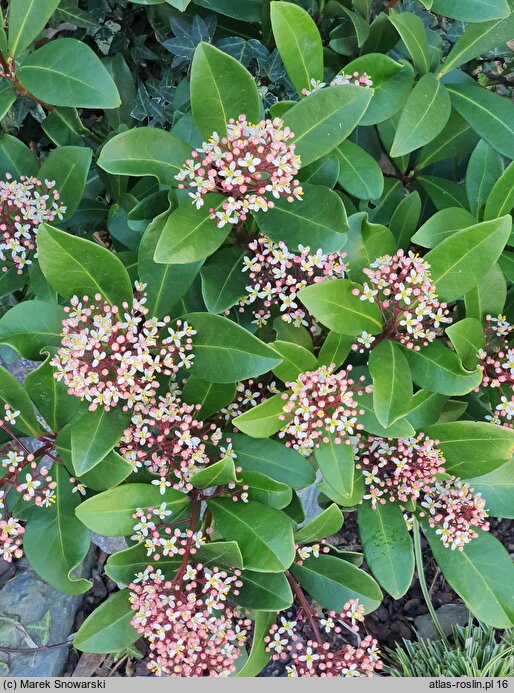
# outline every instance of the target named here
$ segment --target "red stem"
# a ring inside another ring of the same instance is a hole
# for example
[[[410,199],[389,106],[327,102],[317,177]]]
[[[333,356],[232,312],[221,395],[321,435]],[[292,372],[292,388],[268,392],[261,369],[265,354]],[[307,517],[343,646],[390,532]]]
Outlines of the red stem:
[[[315,620],[315,613],[312,607],[307,601],[302,589],[289,571],[286,571],[285,575],[300,605],[307,616],[317,642],[320,647],[323,643],[323,641],[318,626]]]

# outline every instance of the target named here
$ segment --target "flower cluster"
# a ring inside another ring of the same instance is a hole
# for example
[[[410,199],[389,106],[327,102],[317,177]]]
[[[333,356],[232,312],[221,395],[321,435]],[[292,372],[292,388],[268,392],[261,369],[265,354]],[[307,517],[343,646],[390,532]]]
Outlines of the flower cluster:
[[[370,266],[362,271],[369,277],[370,284],[364,283],[362,291],[354,288],[353,294],[360,296],[360,300],[378,304],[385,323],[385,336],[398,341],[410,349],[419,350],[421,345],[425,346],[435,340],[436,336],[442,332],[442,324],[452,322],[445,304],[438,301],[435,286],[432,281],[429,264],[418,255],[409,251],[406,255],[400,248],[394,256],[385,255],[376,259]],[[371,346],[376,338],[363,331],[353,348],[362,352]]]
[[[163,329],[171,322],[168,316],[160,320],[146,317],[148,310],[145,306],[144,284],[136,283],[136,292],[131,305],[124,302],[122,307],[110,306],[98,293],[93,300],[86,296],[81,300],[75,295],[71,300],[71,308],[65,307],[68,317],[63,322],[63,335],[60,348],[51,363],[56,370],[54,375],[58,381],[63,379],[68,389],[68,394],[83,398],[90,402],[89,410],[95,410],[99,405],[108,410],[122,401],[125,409],[132,409],[136,402],[145,402],[156,396],[156,377],[160,374],[168,376],[176,373],[180,367],[189,368],[193,360],[191,336],[197,333],[188,324],[177,321],[175,328],[167,327],[167,335]]]
[[[377,646],[377,641],[370,636],[361,639],[358,635],[359,628],[358,624],[364,621],[364,607],[353,599],[345,604],[340,615],[334,611],[317,613],[307,603],[296,613],[295,620],[281,616],[279,624],[274,624],[265,638],[266,648],[271,653],[274,660],[286,660],[289,656],[292,664],[287,667],[288,677],[347,677],[372,676],[375,670],[381,670],[380,651]],[[357,640],[356,646],[346,643],[333,648],[329,642],[324,642],[322,633],[339,636],[345,627]],[[310,629],[313,637],[304,644],[297,633],[297,627],[300,622],[303,630]]]
[[[274,380],[267,385],[261,382],[257,382],[253,379],[237,383],[236,398],[225,407],[220,409],[220,414],[222,415],[225,422],[229,422],[249,409],[263,403],[267,399],[269,395],[278,394],[279,391]]]
[[[50,475],[47,466],[39,465],[34,454],[30,453],[14,435],[11,430],[21,412],[13,410],[7,403],[4,407],[4,415],[0,422],[0,429],[7,433],[16,444],[19,450],[9,450],[1,461],[0,500],[0,554],[6,562],[11,562],[15,558],[19,558],[23,553],[21,546],[24,533],[24,529],[19,520],[10,513],[7,500],[11,491],[20,494],[12,499],[15,501],[20,498],[26,502],[32,501],[37,507],[50,507],[55,501],[55,490],[56,484]]]
[[[159,487],[163,495],[170,486],[185,493],[193,489],[189,479],[197,472],[216,462],[227,458],[236,459],[230,440],[226,438],[224,445],[220,445],[223,439],[222,430],[213,423],[205,423],[194,418],[200,405],[188,405],[181,401],[181,391],[174,387],[165,395],[153,399],[148,403],[136,402],[130,424],[124,432],[119,448],[120,454],[132,465],[135,472],[144,465],[151,473],[158,475],[151,483]],[[246,487],[241,487],[237,493],[233,491],[235,500],[241,492],[241,500],[247,500]],[[213,452],[219,447],[218,459],[213,459]],[[234,483],[226,487],[232,491],[236,488]]]
[[[496,398],[496,404],[493,414],[486,416],[486,421],[509,428],[514,428],[514,397],[513,393],[514,383],[514,348],[508,345],[513,328],[503,315],[493,316],[487,314],[486,319],[484,348],[479,350],[478,355],[482,367],[483,375],[481,386],[477,390],[481,387],[490,388],[495,391],[491,397]]]
[[[215,220],[218,228],[244,220],[250,212],[266,211],[274,206],[273,199],[285,198],[289,203],[302,198],[302,189],[295,177],[301,166],[300,158],[295,154],[295,145],[287,142],[295,136],[279,118],[263,120],[255,125],[248,122],[242,114],[237,120],[231,119],[227,126],[227,136],[221,138],[216,132],[199,148],[192,152],[192,159],[188,160],[175,178],[180,181],[180,188],[188,187],[192,190],[189,194],[198,210],[204,205],[204,196],[211,192],[217,192],[227,197],[220,210],[211,209],[211,218]]]
[[[463,550],[465,545],[478,536],[474,528],[480,528],[485,531],[489,530],[488,516],[485,506],[485,501],[480,493],[474,493],[474,489],[467,483],[457,478],[452,478],[443,482],[436,482],[433,488],[425,494],[421,506],[426,509],[428,520],[431,527],[437,527],[436,531],[445,547],[449,547],[453,550]]]
[[[215,568],[209,569],[201,564],[192,565],[187,564],[173,580],[166,580],[161,571],[148,567],[130,586],[130,601],[134,614],[131,623],[148,641],[150,646],[150,660],[148,667],[154,674],[174,677],[227,676],[235,670],[234,664],[240,655],[247,637],[247,631],[251,623],[248,619],[237,619],[234,610],[226,602],[231,593],[236,595],[242,584],[237,569],[232,576]]]
[[[370,88],[373,86],[373,81],[367,73],[363,73],[355,72],[350,75],[343,72],[334,77],[334,78],[328,85],[324,82],[322,82],[313,78],[310,81],[310,89],[306,88],[302,89],[302,94],[307,96],[326,87],[341,86],[352,84],[352,85]]]
[[[324,254],[320,248],[312,254],[310,247],[298,246],[298,250],[293,252],[281,241],[277,244],[273,242],[264,235],[260,235],[257,239],[253,240],[248,247],[252,254],[244,258],[243,272],[248,271],[251,282],[246,288],[247,294],[239,303],[241,313],[245,307],[253,304],[254,323],[261,327],[267,324],[271,316],[271,308],[276,305],[284,321],[292,324],[296,327],[309,325],[305,310],[298,303],[297,293],[309,284],[335,278],[344,278],[346,267],[344,260],[346,253],[338,253]]]
[[[403,503],[414,502],[419,504],[421,516],[427,515],[430,526],[437,527],[436,531],[445,547],[462,550],[465,544],[477,536],[474,527],[479,527],[486,531],[489,529],[484,499],[467,484],[453,476],[441,482],[437,476],[443,475],[445,459],[436,442],[421,433],[414,438],[403,438],[394,441],[370,437],[366,443],[360,442],[356,467],[362,471],[367,489],[364,499],[370,500],[373,508],[388,501]]]
[[[442,453],[436,446],[436,442],[421,433],[414,437],[394,440],[369,437],[366,443],[360,442],[359,458],[356,467],[361,470],[368,491],[364,498],[371,501],[373,508],[379,503],[384,504],[389,500],[404,503],[417,500],[423,492],[428,492],[436,480],[436,475],[444,472],[445,459]]]
[[[36,248],[36,238],[39,227],[43,222],[51,222],[56,218],[62,219],[67,208],[60,202],[60,196],[55,186],[55,182],[46,180],[43,182],[34,177],[21,176],[19,181],[13,180],[11,175],[6,173],[6,181],[0,181],[0,261],[5,263],[2,267],[2,271],[6,271],[14,266],[20,275],[24,267],[32,262],[31,257],[37,257]]]
[[[361,387],[364,377],[359,378],[356,384],[349,376],[352,366],[335,373],[335,363],[328,366],[321,366],[316,370],[303,373],[294,382],[286,383],[291,392],[281,395],[285,402],[281,417],[286,423],[279,433],[279,437],[286,438],[285,446],[294,448],[301,454],[307,457],[323,442],[330,442],[329,433],[335,434],[333,441],[337,444],[344,442],[344,438],[363,427],[357,423],[357,416],[362,414],[355,399],[355,395],[361,395],[366,388]]]
[[[182,556],[187,549],[189,555],[194,555],[199,548],[204,545],[206,538],[201,531],[193,532],[192,530],[182,531],[177,528],[173,530],[170,521],[165,519],[172,515],[172,511],[167,509],[167,505],[164,501],[158,508],[150,508],[146,511],[138,507],[132,517],[135,521],[134,530],[131,540],[143,543],[149,557],[156,561],[160,560],[164,556]]]
[[[323,553],[329,553],[330,549],[326,544],[326,543],[323,539],[318,543],[307,545],[296,545],[297,558],[296,563],[301,566],[305,560],[309,558],[317,558]]]

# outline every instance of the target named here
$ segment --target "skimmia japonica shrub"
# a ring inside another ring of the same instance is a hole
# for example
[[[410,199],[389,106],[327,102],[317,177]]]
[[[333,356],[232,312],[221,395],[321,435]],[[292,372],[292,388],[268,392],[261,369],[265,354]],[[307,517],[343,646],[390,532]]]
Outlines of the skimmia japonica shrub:
[[[480,621],[497,629],[514,626],[514,569],[494,519],[514,517],[514,351],[514,258],[511,215],[514,204],[514,107],[508,98],[514,13],[506,0],[455,2],[293,2],[249,3],[215,0],[170,0],[144,8],[118,2],[90,17],[88,4],[38,0],[38,12],[26,12],[26,2],[11,0],[0,36],[0,234],[0,341],[6,362],[18,355],[37,363],[22,383],[0,367],[0,551],[5,562],[25,557],[43,579],[66,594],[82,594],[93,584],[77,571],[90,547],[91,533],[126,539],[126,548],[109,556],[103,569],[119,589],[92,612],[75,636],[74,647],[84,652],[129,652],[140,639],[150,673],[162,676],[257,676],[271,660],[289,676],[369,676],[382,669],[380,648],[365,617],[380,606],[384,592],[399,600],[417,579],[427,597],[421,541],[425,542],[445,580]],[[343,522],[352,512],[357,519],[359,551],[348,550]],[[305,518],[301,489],[317,484],[317,511]]]

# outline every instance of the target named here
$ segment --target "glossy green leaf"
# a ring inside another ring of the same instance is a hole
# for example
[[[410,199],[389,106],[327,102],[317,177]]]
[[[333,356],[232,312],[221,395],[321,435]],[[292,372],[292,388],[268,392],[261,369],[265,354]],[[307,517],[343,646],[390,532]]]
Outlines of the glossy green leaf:
[[[422,76],[409,96],[401,113],[390,153],[392,157],[403,156],[421,147],[434,139],[443,129],[448,121],[451,111],[451,101],[447,89],[431,73]]]
[[[239,590],[237,595],[233,595],[233,601],[240,606],[246,609],[253,609],[266,612],[278,612],[289,608],[293,602],[293,595],[287,579],[283,573],[267,573],[245,570],[241,576],[242,586]]]
[[[497,315],[502,312],[507,296],[507,289],[505,277],[500,267],[497,263],[488,273],[484,275],[477,285],[466,294],[464,298],[467,317],[474,317],[481,321],[486,314]]]
[[[433,203],[437,210],[441,210],[450,207],[457,207],[468,208],[468,202],[464,184],[458,183],[441,177],[424,175],[418,177],[418,181]]]
[[[486,22],[468,25],[450,51],[440,71],[440,75],[445,74],[474,58],[485,54],[494,48],[510,40],[514,33],[514,11],[508,16]]]
[[[428,436],[439,441],[438,446],[443,452],[446,459],[445,469],[450,473],[463,478],[475,477],[489,472],[497,468],[510,459],[514,451],[514,430],[485,422],[465,421],[458,421],[446,423],[437,423],[429,427],[425,431]]]
[[[386,428],[379,422],[374,411],[373,402],[373,394],[364,392],[362,395],[356,397],[359,409],[362,409],[364,413],[359,416],[359,421],[363,426],[365,431],[373,435],[384,437],[389,437],[393,438],[400,437],[408,437],[414,434],[414,429],[406,418],[399,419],[390,426]]]
[[[73,295],[94,297],[99,292],[110,304],[120,306],[125,301],[132,303],[132,289],[130,279],[120,260],[111,252],[91,241],[73,236],[43,223],[39,228],[37,241],[39,263],[44,274],[50,285],[64,297],[70,299]]]
[[[284,509],[292,502],[292,491],[289,485],[279,482],[260,472],[254,471],[246,471],[240,475],[244,484],[249,486],[249,495],[250,499],[258,501],[264,504],[277,509]]]
[[[478,351],[485,348],[485,340],[483,327],[480,321],[475,318],[466,318],[447,327],[446,332],[452,343],[465,368],[471,370],[477,367],[479,360]]]
[[[61,465],[56,465],[51,474],[57,484],[55,491],[55,503],[48,508],[34,508],[30,514],[23,537],[24,552],[31,566],[43,580],[62,593],[77,595],[88,591],[92,585],[92,581],[79,576],[75,571],[85,558],[90,546],[90,531],[75,517],[75,509],[80,503],[80,495],[72,492],[73,486],[65,469]]]
[[[414,394],[410,410],[406,418],[416,430],[422,430],[426,427],[437,422],[448,399],[448,396],[422,389]]]
[[[213,383],[189,377],[182,391],[182,400],[188,404],[200,404],[198,415],[201,419],[205,419],[214,414],[218,413],[220,409],[229,405],[236,398],[236,385],[233,383]]]
[[[52,151],[41,167],[38,175],[41,180],[55,181],[55,186],[59,192],[61,200],[66,207],[65,218],[69,218],[76,210],[82,198],[92,158],[92,151],[86,147],[64,146]]]
[[[241,63],[208,43],[202,42],[196,48],[191,69],[191,107],[195,122],[203,137],[208,138],[216,131],[220,136],[226,136],[228,120],[237,118],[244,113],[249,121],[256,123],[260,120],[260,99],[254,79]]]
[[[179,556],[175,555],[169,556],[161,556],[158,562],[152,560],[152,557],[148,557],[148,553],[143,542],[128,548],[110,555],[105,564],[105,574],[119,585],[124,587],[132,583],[136,574],[144,571],[149,566],[159,569],[168,577],[173,577],[180,565],[181,560]]]
[[[190,313],[182,317],[198,332],[193,337],[194,352],[195,358],[190,372],[195,378],[222,383],[233,383],[263,374],[278,365],[281,359],[277,352],[244,329],[226,318],[208,313]]]
[[[279,482],[286,484],[295,489],[306,487],[314,482],[315,474],[309,462],[293,449],[287,448],[281,443],[274,440],[264,439],[260,440],[251,438],[240,434],[234,434],[232,438],[233,448],[237,455],[237,465],[242,467],[244,473],[248,471],[255,471],[260,472]]]
[[[495,183],[487,199],[484,212],[484,219],[489,220],[511,213],[514,208],[514,162],[512,162],[505,170]]]
[[[27,393],[13,375],[0,366],[0,405],[9,404],[12,411],[19,411],[20,413],[16,418],[16,428],[20,431],[31,437],[37,437],[40,433],[40,427],[36,418],[33,405]]]
[[[389,339],[385,339],[372,349],[368,362],[370,373],[373,379],[373,405],[378,420],[384,427],[388,427],[400,418],[404,417],[410,410],[413,393],[413,387],[409,364],[400,347],[397,343]]]
[[[405,350],[412,374],[413,380],[418,386],[445,395],[464,395],[479,386],[482,380],[482,370],[467,371],[463,366],[458,356],[439,341],[434,341],[419,351]]]
[[[316,461],[325,481],[341,495],[350,496],[352,493],[354,477],[354,454],[352,446],[344,440],[338,444],[335,443],[335,434],[326,435],[330,442],[321,442],[319,447],[315,451],[315,457]]]
[[[291,524],[287,517],[284,513],[254,501],[246,503],[235,503],[229,498],[220,498],[208,500],[208,506],[212,513],[217,527],[225,539],[237,541],[242,553],[244,564],[247,569],[258,572],[281,573],[289,567],[294,559],[295,549]]]
[[[421,199],[417,191],[413,191],[404,198],[392,215],[389,225],[391,231],[397,243],[397,247],[405,250],[409,247],[420,218],[422,206]]]
[[[364,274],[363,269],[368,268],[377,258],[387,254],[393,255],[396,249],[395,238],[389,229],[379,224],[369,223],[367,212],[361,212],[351,216],[349,220],[350,224],[350,229],[347,235],[347,241],[344,248],[349,266],[348,277],[353,281],[362,282],[369,278]]]
[[[330,330],[322,345],[318,354],[318,360],[319,364],[328,366],[333,362],[336,369],[343,364],[351,350],[351,347],[354,342],[354,338],[350,336],[339,334]]]
[[[409,53],[418,72],[423,75],[430,71],[430,51],[425,28],[421,19],[415,14],[408,12],[403,12],[400,14],[393,14],[389,15],[389,19],[399,34]]]
[[[425,260],[431,265],[432,282],[436,285],[440,300],[451,302],[461,297],[476,285],[482,276],[490,270],[498,259],[508,240],[512,227],[512,220],[510,216],[506,216],[499,219],[481,223],[462,230],[450,236],[439,244],[425,256]]]
[[[155,251],[169,214],[165,212],[154,219],[148,226],[139,244],[137,269],[140,280],[146,284],[147,301],[146,306],[151,316],[163,317],[170,314],[173,307],[186,295],[199,272],[204,261],[199,261],[187,264],[165,264],[154,262]]]
[[[59,38],[44,45],[28,55],[22,62],[16,73],[17,77],[26,89],[39,99],[56,106],[110,109],[120,106],[120,98],[115,84],[100,60],[86,43],[70,38]]]
[[[0,320],[0,343],[8,345],[17,351],[22,357],[30,360],[39,361],[45,358],[40,351],[46,347],[55,346],[61,343],[62,323],[66,316],[62,306],[55,303],[33,300],[19,303],[6,312]]]
[[[290,250],[296,250],[299,244],[308,245],[313,249],[321,248],[326,254],[340,250],[346,240],[343,233],[348,227],[346,212],[342,201],[338,194],[326,187],[306,183],[302,186],[304,193],[303,198],[290,203],[283,199],[277,201],[272,209],[265,212],[257,212],[254,216],[260,229],[270,238],[277,243],[283,241]]]
[[[343,515],[336,504],[332,504],[311,521],[295,533],[295,542],[298,544],[308,544],[319,541],[339,532],[343,524]]]
[[[216,193],[212,193],[206,196],[204,206],[199,210],[192,204],[186,201],[176,209],[168,216],[155,250],[154,259],[156,263],[185,264],[195,263],[207,257],[216,251],[223,243],[230,232],[232,225],[228,224],[221,228],[217,228],[215,220],[211,219],[210,209],[219,209],[226,200],[224,196]]]
[[[375,509],[368,503],[363,503],[358,508],[358,520],[359,534],[366,560],[373,574],[383,588],[395,599],[400,599],[407,591],[411,585],[414,574],[414,554],[412,542],[401,508],[397,505],[390,503],[383,504],[378,503]]]
[[[153,176],[163,185],[176,187],[177,183],[175,177],[191,153],[191,147],[181,139],[164,130],[150,127],[142,127],[125,131],[108,140],[101,150],[98,161],[98,165],[107,172],[115,175],[136,176]]]
[[[284,117],[285,125],[289,127],[295,136],[296,152],[301,158],[303,167],[331,151],[351,133],[360,121],[372,97],[372,90],[350,85],[336,87],[329,87],[318,91],[298,103],[288,110]]]
[[[245,288],[249,281],[247,273],[243,273],[243,259],[248,253],[248,249],[231,246],[220,250],[210,257],[201,270],[202,294],[207,310],[212,313],[221,313],[230,308],[247,293]]]
[[[129,600],[130,590],[124,589],[111,596],[92,612],[82,625],[76,635],[73,642],[74,647],[82,652],[107,653],[122,651],[138,640],[141,636],[131,624],[134,613]]]
[[[118,443],[122,436],[123,432],[128,425],[130,420],[129,414],[119,410],[106,411],[102,406],[93,411],[88,411],[70,426],[71,457],[74,471],[78,477],[89,471],[105,457]]]
[[[471,156],[468,165],[466,175],[466,189],[468,197],[470,209],[476,214],[486,202],[491,191],[494,185],[501,176],[503,172],[503,158],[489,145],[485,141],[481,140],[476,147]]]
[[[285,415],[283,411],[285,402],[282,398],[281,394],[276,394],[260,404],[252,408],[235,418],[232,422],[235,427],[242,432],[254,438],[267,438],[276,433],[285,425]]]
[[[463,551],[452,551],[444,547],[434,529],[424,530],[437,563],[450,587],[460,596],[477,619],[486,624],[499,628],[511,628],[514,624],[514,566],[511,558],[497,538],[479,529],[479,537],[474,539],[465,546]]]
[[[508,17],[510,13],[509,6],[507,0],[482,0],[479,2],[469,2],[469,0],[432,0],[431,12],[466,22],[482,22],[495,19]]]
[[[39,165],[35,155],[30,148],[25,145],[22,141],[11,135],[4,133],[0,138],[0,174],[3,180],[6,173],[10,173],[14,179],[18,179],[22,175],[36,175],[39,169]]]
[[[374,610],[379,606],[382,599],[382,594],[375,580],[366,573],[350,563],[330,555],[323,554],[316,558],[312,557],[304,561],[302,566],[295,565],[291,568],[291,572],[301,585],[310,595],[314,599],[324,607],[339,613],[348,599],[358,599],[368,613]]]
[[[60,0],[13,0],[9,5],[8,23],[9,29],[8,36],[9,40],[8,42],[9,54],[14,58],[23,51],[36,39],[52,16],[59,4]]]
[[[44,363],[26,375],[24,385],[30,398],[52,431],[56,433],[69,422],[83,405],[78,397],[70,397],[67,393],[67,387],[62,381],[58,382],[54,376],[55,370],[50,364],[51,354]]]
[[[460,207],[448,207],[437,212],[426,221],[412,237],[412,242],[426,248],[435,248],[439,243],[455,233],[476,224],[476,218],[468,211]]]
[[[105,536],[127,536],[133,533],[134,520],[132,516],[138,508],[158,507],[164,502],[167,509],[172,511],[173,522],[181,516],[181,512],[189,505],[188,496],[169,488],[162,495],[158,486],[140,483],[130,483],[108,490],[90,498],[80,504],[76,511],[77,517],[91,530]]]
[[[285,383],[294,381],[303,372],[315,370],[318,366],[318,362],[315,356],[306,348],[299,345],[288,342],[278,340],[272,343],[274,350],[278,352],[283,359],[282,363],[274,368],[273,372],[281,381]]]
[[[416,169],[422,169],[432,164],[452,158],[459,157],[472,151],[478,142],[479,137],[466,121],[456,112],[452,111],[449,119],[444,128],[437,137],[423,147],[416,162]]]
[[[322,80],[323,76],[323,51],[321,38],[318,28],[308,13],[298,5],[287,2],[271,2],[271,21],[274,38],[281,58],[288,74],[299,95],[304,88],[310,89],[311,79]]]
[[[338,180],[339,185],[354,197],[364,200],[377,199],[382,195],[384,184],[383,174],[378,164],[366,151],[349,140],[345,140],[335,148],[334,153],[340,164],[340,172]]]
[[[133,466],[117,453],[113,450],[106,455],[99,463],[88,472],[82,475],[81,480],[87,488],[97,491],[105,491],[117,486],[127,479],[133,472]],[[63,443],[62,432],[62,428],[56,442],[56,448],[61,456],[63,455],[63,446],[57,446],[57,441]],[[68,455],[71,455],[71,440],[69,445],[70,449]],[[68,466],[67,460],[63,460],[66,464]]]
[[[225,458],[193,474],[189,481],[193,487],[202,489],[224,485],[236,481],[236,476],[234,462],[231,458]]]
[[[325,326],[336,332],[354,336],[359,335],[363,330],[373,334],[378,334],[382,329],[382,320],[380,312],[376,304],[361,300],[359,296],[354,295],[352,291],[362,289],[359,285],[344,279],[323,282],[311,285],[301,290],[298,295],[303,304],[311,314]]]
[[[476,493],[481,493],[486,502],[486,508],[491,516],[505,518],[514,519],[514,458],[496,469],[488,473],[468,480]]]
[[[263,639],[269,634],[269,630],[276,620],[276,613],[270,612],[257,611],[255,615],[254,629],[251,649],[248,658],[241,669],[234,675],[238,677],[253,677],[260,673],[270,658],[270,654],[267,650],[267,645]]]
[[[501,97],[481,87],[464,84],[448,85],[451,96],[453,106],[480,136],[500,153],[510,159],[514,159],[514,105],[507,99]]]

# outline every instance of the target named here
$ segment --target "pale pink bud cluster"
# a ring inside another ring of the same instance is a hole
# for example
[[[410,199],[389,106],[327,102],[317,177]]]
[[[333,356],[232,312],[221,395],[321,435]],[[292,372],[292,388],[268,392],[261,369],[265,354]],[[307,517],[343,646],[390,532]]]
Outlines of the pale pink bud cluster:
[[[417,500],[423,492],[428,492],[436,480],[436,475],[444,472],[445,459],[441,451],[436,447],[437,443],[421,433],[414,438],[384,439],[370,436],[367,441],[360,443],[356,468],[361,470],[367,490],[364,499],[369,500],[374,508],[378,503],[385,504],[388,500],[403,503]]]
[[[159,476],[150,483],[159,487],[161,494],[172,487],[183,492],[190,492],[193,487],[190,481],[194,474],[223,459],[237,459],[229,438],[224,438],[221,430],[216,424],[197,420],[195,416],[201,405],[187,405],[180,399],[181,391],[172,385],[172,390],[165,395],[146,402],[136,402],[130,424],[124,432],[119,449],[120,454],[131,464],[135,472],[144,465],[152,473]],[[246,486],[235,491],[236,485],[232,483],[227,485],[228,491],[233,491],[235,501],[239,496],[243,502],[247,500]]]
[[[331,87],[337,86],[352,85],[370,88],[373,86],[373,82],[370,76],[366,73],[360,73],[356,71],[351,74],[347,74],[343,72],[335,76],[329,84],[313,78],[310,81],[310,89],[306,88],[302,89],[302,95],[307,96],[328,86]]]
[[[295,154],[295,144],[287,144],[294,136],[280,118],[263,120],[255,125],[248,122],[245,115],[240,115],[237,120],[231,119],[227,126],[227,136],[221,138],[216,132],[199,148],[192,152],[192,159],[188,160],[175,178],[181,182],[180,188],[189,187],[192,191],[188,193],[198,210],[204,205],[204,196],[215,191],[227,197],[221,209],[210,210],[218,228],[244,220],[252,212],[266,211],[274,206],[273,199],[283,198],[290,202],[302,199],[303,191],[295,177],[301,166],[300,158]]]
[[[509,338],[513,328],[502,314],[496,317],[487,314],[485,332],[485,349],[481,349],[478,353],[483,370],[483,379],[481,385],[485,387],[500,388],[506,385],[509,389],[509,394],[514,385],[514,348],[509,346]]]
[[[311,558],[318,558],[321,554],[325,553],[329,553],[330,549],[326,544],[324,540],[319,541],[321,542],[308,545],[295,545],[297,558],[296,564],[301,566],[306,559]]]
[[[292,323],[295,327],[310,326],[306,312],[300,305],[297,295],[299,291],[308,285],[330,279],[344,277],[346,268],[344,261],[346,253],[324,254],[320,248],[312,254],[310,247],[299,245],[297,251],[292,252],[282,241],[275,243],[263,235],[249,243],[248,247],[252,254],[244,258],[243,272],[248,271],[251,282],[246,288],[247,294],[239,303],[241,312],[249,305],[253,305],[254,322],[259,328],[269,323],[272,308],[276,306],[285,322]]]
[[[374,671],[382,669],[377,641],[368,635],[363,640],[357,634],[357,645],[346,644],[335,647],[329,642],[322,642],[327,633],[331,641],[345,629],[356,635],[359,631],[358,623],[364,622],[364,608],[354,598],[345,604],[341,613],[333,611],[317,613],[308,605],[308,614],[301,607],[297,612],[294,620],[281,616],[278,624],[274,624],[264,639],[267,651],[271,653],[274,660],[284,660],[291,657],[291,665],[287,666],[288,677],[347,677],[372,676]],[[306,643],[302,642],[298,629],[299,622],[301,626],[301,633],[311,630],[311,637]]]
[[[147,318],[148,309],[144,305],[146,298],[142,293],[146,285],[136,282],[136,292],[131,305],[125,302],[121,307],[111,306],[98,294],[91,300],[87,295],[81,300],[75,295],[71,300],[72,308],[66,307],[68,318],[63,321],[63,335],[60,348],[51,362],[56,371],[54,375],[57,380],[63,380],[68,388],[68,394],[83,398],[90,402],[89,410],[95,410],[99,405],[108,410],[122,401],[125,409],[132,409],[136,402],[147,401],[155,396],[158,386],[156,379],[159,374],[167,376],[177,373],[180,367],[190,368],[193,360],[191,337],[197,333],[185,322],[177,321],[174,329],[169,326],[170,320],[168,316],[160,320],[155,317]]]
[[[180,579],[166,580],[161,571],[148,567],[130,587],[130,600],[134,615],[131,622],[135,629],[148,640],[150,648],[150,660],[148,667],[155,675],[178,677],[229,676],[235,669],[234,663],[242,653],[251,622],[247,619],[241,620],[236,618],[235,611],[227,602],[231,594],[237,594],[242,584],[239,578],[240,572],[236,570],[231,575],[216,568],[209,569],[200,563],[195,565],[188,565],[180,574]]]
[[[355,400],[355,395],[360,395],[370,387],[362,387],[364,376],[356,382],[349,377],[352,366],[335,373],[335,363],[328,366],[321,366],[316,370],[303,373],[295,381],[286,384],[290,391],[281,395],[285,402],[281,417],[286,423],[279,433],[279,437],[286,438],[285,446],[294,448],[301,454],[307,457],[322,443],[330,442],[329,433],[335,433],[333,439],[336,444],[345,443],[345,438],[363,427],[356,418],[364,413]]]
[[[419,350],[421,345],[425,346],[436,339],[443,329],[442,325],[451,322],[446,304],[438,301],[435,286],[432,281],[429,264],[418,255],[410,251],[406,254],[400,248],[394,256],[385,255],[376,259],[369,267],[362,270],[369,277],[370,283],[364,283],[362,290],[356,289],[352,292],[362,300],[374,303],[380,308],[385,325],[384,336],[400,342],[410,349]],[[372,346],[376,338],[363,332],[352,349],[362,352]]]
[[[454,477],[448,480],[436,482],[433,488],[425,494],[421,506],[426,509],[428,521],[431,527],[437,527],[436,531],[445,547],[462,551],[466,545],[474,538],[479,537],[474,528],[480,528],[484,531],[489,531],[488,515],[485,505],[485,501],[480,493],[475,493],[470,484]]]
[[[5,263],[1,268],[4,272],[14,266],[20,275],[24,267],[32,263],[32,258],[37,257],[36,246],[36,238],[39,227],[43,222],[52,222],[56,217],[62,219],[67,207],[60,202],[60,196],[55,186],[55,181],[41,181],[34,177],[21,176],[19,181],[13,180],[11,174],[6,174],[6,181],[0,181],[0,262]]]

